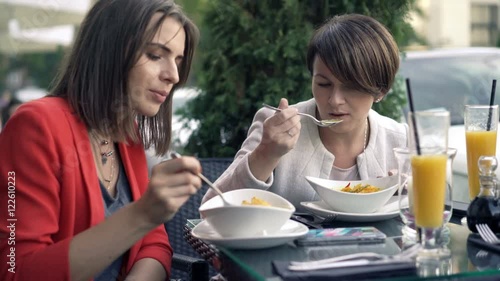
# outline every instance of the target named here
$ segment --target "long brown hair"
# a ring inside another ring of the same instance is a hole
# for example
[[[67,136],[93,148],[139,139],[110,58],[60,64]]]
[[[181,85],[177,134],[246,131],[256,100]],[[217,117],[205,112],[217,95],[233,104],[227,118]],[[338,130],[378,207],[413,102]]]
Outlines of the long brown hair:
[[[376,97],[386,94],[392,86],[399,66],[399,51],[397,45],[389,31],[378,21],[370,17],[357,14],[347,14],[334,17],[317,29],[310,41],[307,54],[307,66],[312,75],[315,56],[321,58],[335,77],[345,84],[357,90],[368,93]]]
[[[89,129],[99,134],[110,136],[114,141],[133,142],[143,141],[145,148],[155,147],[158,155],[165,154],[168,150],[171,142],[172,114],[172,97],[176,89],[185,84],[189,74],[194,53],[199,37],[199,31],[192,21],[184,14],[180,7],[170,0],[101,0],[96,2],[83,21],[71,52],[50,94],[66,98],[74,111]],[[173,17],[181,23],[186,34],[184,58],[179,68],[179,81],[172,89],[168,98],[161,106],[156,116],[150,117],[139,115],[132,108],[127,86],[129,73],[145,50],[146,43],[151,41],[166,17]],[[146,29],[152,17],[157,11],[163,14],[151,29]]]

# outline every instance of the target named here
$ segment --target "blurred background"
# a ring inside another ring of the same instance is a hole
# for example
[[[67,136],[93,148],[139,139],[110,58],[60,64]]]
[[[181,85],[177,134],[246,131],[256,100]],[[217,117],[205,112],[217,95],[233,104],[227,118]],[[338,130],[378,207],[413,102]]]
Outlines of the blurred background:
[[[406,106],[406,92],[403,81],[404,77],[413,76],[416,94],[422,84],[422,98],[416,97],[416,103],[426,108],[453,106],[423,102],[443,93],[443,87],[438,85],[429,91],[429,86],[437,81],[447,88],[466,90],[480,96],[491,87],[491,77],[498,75],[499,17],[500,0],[319,0],[176,0],[199,27],[202,35],[189,85],[174,94],[174,147],[182,152],[204,157],[232,157],[243,141],[254,114],[260,108],[262,103],[277,104],[281,96],[293,103],[310,98],[310,77],[305,65],[305,54],[307,43],[314,28],[333,15],[348,13],[360,13],[374,17],[386,25],[394,35],[402,52],[401,73],[390,94],[382,103],[376,105],[373,109],[396,119],[403,118]],[[4,124],[18,104],[46,95],[65,53],[69,50],[83,18],[95,0],[0,0],[0,104]],[[465,69],[461,77],[441,78],[435,76],[444,73],[456,75],[457,69]],[[418,54],[444,49],[449,50],[428,56]],[[456,58],[468,54],[467,63],[462,59],[455,63]],[[428,77],[422,77],[430,69],[437,69]],[[441,100],[449,102],[454,99],[444,96]],[[485,80],[477,82],[478,74]],[[453,82],[461,84],[448,87]],[[483,56],[478,60],[478,51]],[[478,61],[478,66],[470,66]]]

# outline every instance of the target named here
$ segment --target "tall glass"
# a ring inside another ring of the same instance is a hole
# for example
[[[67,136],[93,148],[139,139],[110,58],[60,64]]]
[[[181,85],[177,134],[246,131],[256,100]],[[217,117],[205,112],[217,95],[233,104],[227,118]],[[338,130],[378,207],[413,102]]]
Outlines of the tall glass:
[[[435,259],[449,256],[450,252],[439,244],[441,230],[443,225],[443,215],[445,208],[445,200],[447,185],[448,141],[448,131],[450,124],[450,115],[448,111],[442,110],[437,111],[418,111],[414,113],[409,112],[410,135],[412,198],[410,203],[413,207],[416,227],[420,229],[420,241],[422,248],[416,260],[429,259]]]
[[[417,231],[413,203],[413,181],[411,167],[412,152],[407,148],[394,148],[394,152],[398,163],[398,182],[399,184],[398,195],[400,215],[405,225],[402,230],[404,242],[412,244],[417,242]],[[453,201],[452,197],[453,161],[458,150],[454,148],[448,148],[447,153],[446,186],[444,202],[443,221],[443,226],[450,221],[452,215]],[[444,245],[447,242],[445,238],[449,238],[449,230],[444,226],[440,237]]]
[[[478,195],[480,187],[479,180],[478,160],[480,156],[487,155],[496,155],[497,126],[499,118],[498,105],[491,106],[485,105],[465,105],[464,116],[466,140],[467,162],[469,190],[469,197],[471,201]]]

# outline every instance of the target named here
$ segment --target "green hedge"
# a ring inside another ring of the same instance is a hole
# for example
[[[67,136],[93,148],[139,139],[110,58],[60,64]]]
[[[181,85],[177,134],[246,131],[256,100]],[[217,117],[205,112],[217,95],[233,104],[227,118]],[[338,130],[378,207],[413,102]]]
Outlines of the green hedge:
[[[206,4],[201,25],[202,37],[198,61],[202,61],[196,72],[197,83],[203,93],[187,105],[180,113],[187,119],[194,119],[200,122],[199,130],[194,131],[184,152],[202,157],[232,157],[240,147],[245,138],[254,115],[263,102],[276,105],[281,97],[286,97],[291,104],[313,97],[310,89],[311,79],[305,64],[305,54],[308,41],[314,29],[332,15],[348,13],[358,13],[372,16],[386,25],[393,34],[400,46],[404,46],[415,37],[413,30],[405,20],[413,5],[414,0],[318,0],[314,1],[296,0],[210,0]],[[404,84],[399,77],[392,91],[384,101],[374,106],[375,110],[387,116],[398,119],[406,99]]]

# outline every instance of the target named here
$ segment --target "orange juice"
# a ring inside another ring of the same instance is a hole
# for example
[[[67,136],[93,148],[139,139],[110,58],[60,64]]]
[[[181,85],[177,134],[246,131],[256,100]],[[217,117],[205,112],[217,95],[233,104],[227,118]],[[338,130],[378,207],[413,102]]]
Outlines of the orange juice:
[[[418,227],[431,228],[436,228],[441,227],[443,220],[444,205],[446,186],[446,168],[448,156],[445,154],[441,155],[425,155],[413,156],[411,159],[413,182],[413,204],[416,224]]]
[[[496,147],[497,131],[466,131],[466,140],[467,160],[468,174],[469,192],[470,200],[474,199],[478,195],[480,187],[479,181],[479,177],[478,160],[480,156],[496,155]]]

